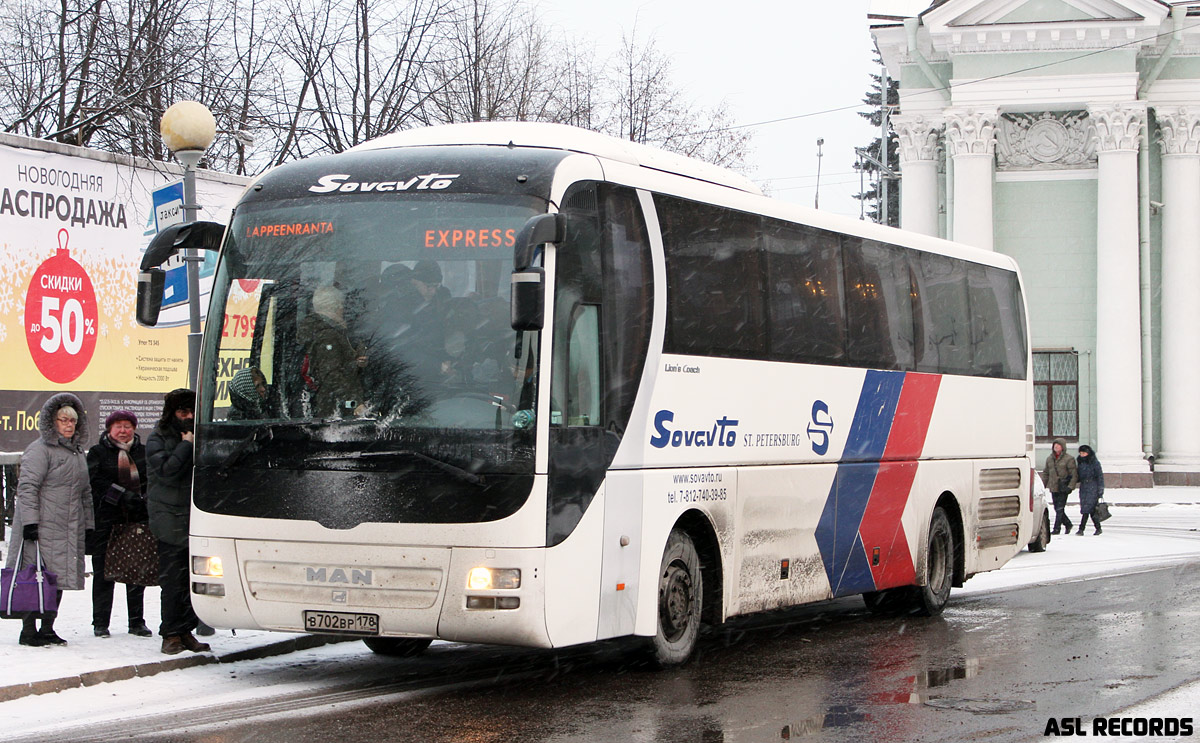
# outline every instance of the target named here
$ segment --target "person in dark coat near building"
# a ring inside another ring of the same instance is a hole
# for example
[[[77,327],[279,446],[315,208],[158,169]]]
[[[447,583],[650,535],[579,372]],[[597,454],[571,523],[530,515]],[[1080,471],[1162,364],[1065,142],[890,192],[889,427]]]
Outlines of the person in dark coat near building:
[[[1053,443],[1051,454],[1046,459],[1043,475],[1043,481],[1052,494],[1052,498],[1055,511],[1055,521],[1052,534],[1058,535],[1061,529],[1065,528],[1065,533],[1070,533],[1073,525],[1065,513],[1068,497],[1078,483],[1077,466],[1074,458],[1066,452],[1066,440],[1056,439]]]
[[[1104,493],[1104,478],[1101,465],[1092,448],[1087,445],[1080,445],[1078,452],[1077,468],[1079,484],[1081,519],[1077,535],[1083,535],[1089,517],[1094,521],[1094,535],[1102,534],[1101,523],[1095,512],[1096,505]]]
[[[96,526],[88,546],[92,556],[93,573],[92,594],[94,635],[108,638],[115,583],[105,578],[106,554],[113,527],[118,524],[146,522],[148,518],[145,499],[147,467],[146,450],[136,432],[138,418],[131,411],[117,410],[105,419],[105,430],[99,442],[89,450],[87,456]],[[148,638],[153,634],[144,622],[144,586],[127,584],[125,588],[129,633]]]
[[[6,567],[15,568],[33,565],[39,552],[47,570],[57,574],[58,600],[60,606],[64,590],[83,590],[85,580],[85,547],[88,534],[95,526],[85,449],[87,438],[87,417],[80,399],[71,393],[54,394],[43,406],[38,417],[39,436],[22,454],[13,529],[13,543],[23,537],[23,542],[10,548]],[[19,643],[28,646],[66,645],[66,641],[53,631],[57,611],[24,615]],[[16,565],[18,552],[21,556],[21,566]]]
[[[149,486],[147,491],[150,529],[158,541],[161,596],[161,623],[159,633],[163,638],[161,651],[165,654],[176,654],[185,649],[195,652],[209,651],[210,646],[197,640],[192,633],[199,623],[191,604],[189,586],[189,526],[193,463],[193,428],[195,392],[182,388],[167,393],[161,417],[147,441]]]

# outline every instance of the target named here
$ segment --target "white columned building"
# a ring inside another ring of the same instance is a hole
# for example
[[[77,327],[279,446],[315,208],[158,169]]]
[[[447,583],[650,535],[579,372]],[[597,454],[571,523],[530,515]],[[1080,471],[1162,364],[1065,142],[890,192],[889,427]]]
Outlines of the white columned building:
[[[951,108],[945,111],[947,152],[952,157],[953,179],[953,234],[954,240],[992,251],[994,244],[993,215],[993,184],[996,147],[995,126],[998,110],[962,109]]]
[[[868,22],[891,78],[900,82],[900,111],[891,116],[901,157],[901,227],[1009,254],[1020,263],[1030,318],[1035,397],[1036,460],[1041,463],[1055,438],[1094,446],[1105,469],[1107,486],[1200,485],[1200,394],[1191,382],[1200,368],[1200,25],[1186,15],[1200,0],[871,0]]]
[[[901,221],[906,229],[937,237],[940,229],[939,172],[939,155],[942,121],[918,116],[893,116],[891,122],[899,141],[899,158],[904,187],[900,194]]]
[[[1145,115],[1144,103],[1088,108],[1095,133],[1094,141],[1098,157],[1098,181],[1096,245],[1096,337],[1095,346],[1097,419],[1096,430],[1097,450],[1106,452],[1101,462],[1109,472],[1141,471],[1146,467],[1142,451],[1141,370],[1140,356],[1129,351],[1139,347],[1141,334],[1139,282],[1129,280],[1139,274],[1138,188],[1138,151]]]
[[[1200,202],[1200,107],[1162,107],[1157,110],[1162,154],[1162,312],[1161,385],[1163,398],[1174,402],[1162,409],[1162,441],[1158,467],[1165,471],[1200,472],[1200,392],[1195,383],[1200,364]]]

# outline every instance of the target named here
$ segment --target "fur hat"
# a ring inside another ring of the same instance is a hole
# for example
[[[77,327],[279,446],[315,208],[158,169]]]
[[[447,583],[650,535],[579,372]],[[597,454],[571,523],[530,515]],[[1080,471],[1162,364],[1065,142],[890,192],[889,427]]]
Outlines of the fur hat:
[[[171,424],[175,416],[175,412],[180,409],[194,410],[195,404],[195,392],[187,388],[178,388],[164,395],[164,406],[162,414],[155,428],[164,431],[170,430]]]
[[[195,405],[195,392],[187,388],[178,388],[166,394],[164,398],[165,402],[164,413],[168,412],[172,414],[179,409],[194,409]]]

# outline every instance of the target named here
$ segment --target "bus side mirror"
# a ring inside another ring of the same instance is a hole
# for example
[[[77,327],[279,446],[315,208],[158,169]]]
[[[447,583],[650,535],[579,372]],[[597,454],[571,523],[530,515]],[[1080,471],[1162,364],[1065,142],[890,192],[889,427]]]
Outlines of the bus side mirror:
[[[538,215],[529,219],[521,229],[516,238],[514,249],[514,270],[519,271],[529,268],[535,261],[537,248],[546,242],[557,243],[563,240],[566,230],[566,216],[560,213]]]
[[[136,296],[136,319],[139,324],[152,327],[156,326],[161,308],[166,276],[161,265],[181,250],[193,249],[218,252],[224,234],[225,226],[215,222],[193,222],[169,226],[157,234],[150,242],[142,258]]]
[[[136,296],[136,317],[138,324],[151,327],[156,326],[161,308],[165,284],[166,271],[158,268],[152,268],[139,273]]]
[[[512,274],[510,315],[512,329],[520,331],[542,330],[544,324],[545,269],[534,267],[538,247],[546,243],[558,243],[563,240],[566,230],[566,217],[562,213],[537,215],[528,220],[517,235],[514,248],[514,270]]]
[[[535,267],[513,272],[511,290],[511,325],[514,330],[523,331],[542,330],[544,323],[544,292],[545,274],[544,269]]]

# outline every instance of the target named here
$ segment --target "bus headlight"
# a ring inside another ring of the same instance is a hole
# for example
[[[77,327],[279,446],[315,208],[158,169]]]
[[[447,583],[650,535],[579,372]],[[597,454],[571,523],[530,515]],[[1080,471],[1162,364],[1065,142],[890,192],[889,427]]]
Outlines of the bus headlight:
[[[221,557],[192,556],[192,573],[196,575],[215,577],[223,577],[223,566]]]
[[[472,590],[516,589],[520,587],[520,569],[500,569],[481,567],[476,567],[471,570],[468,576],[467,587]]]

